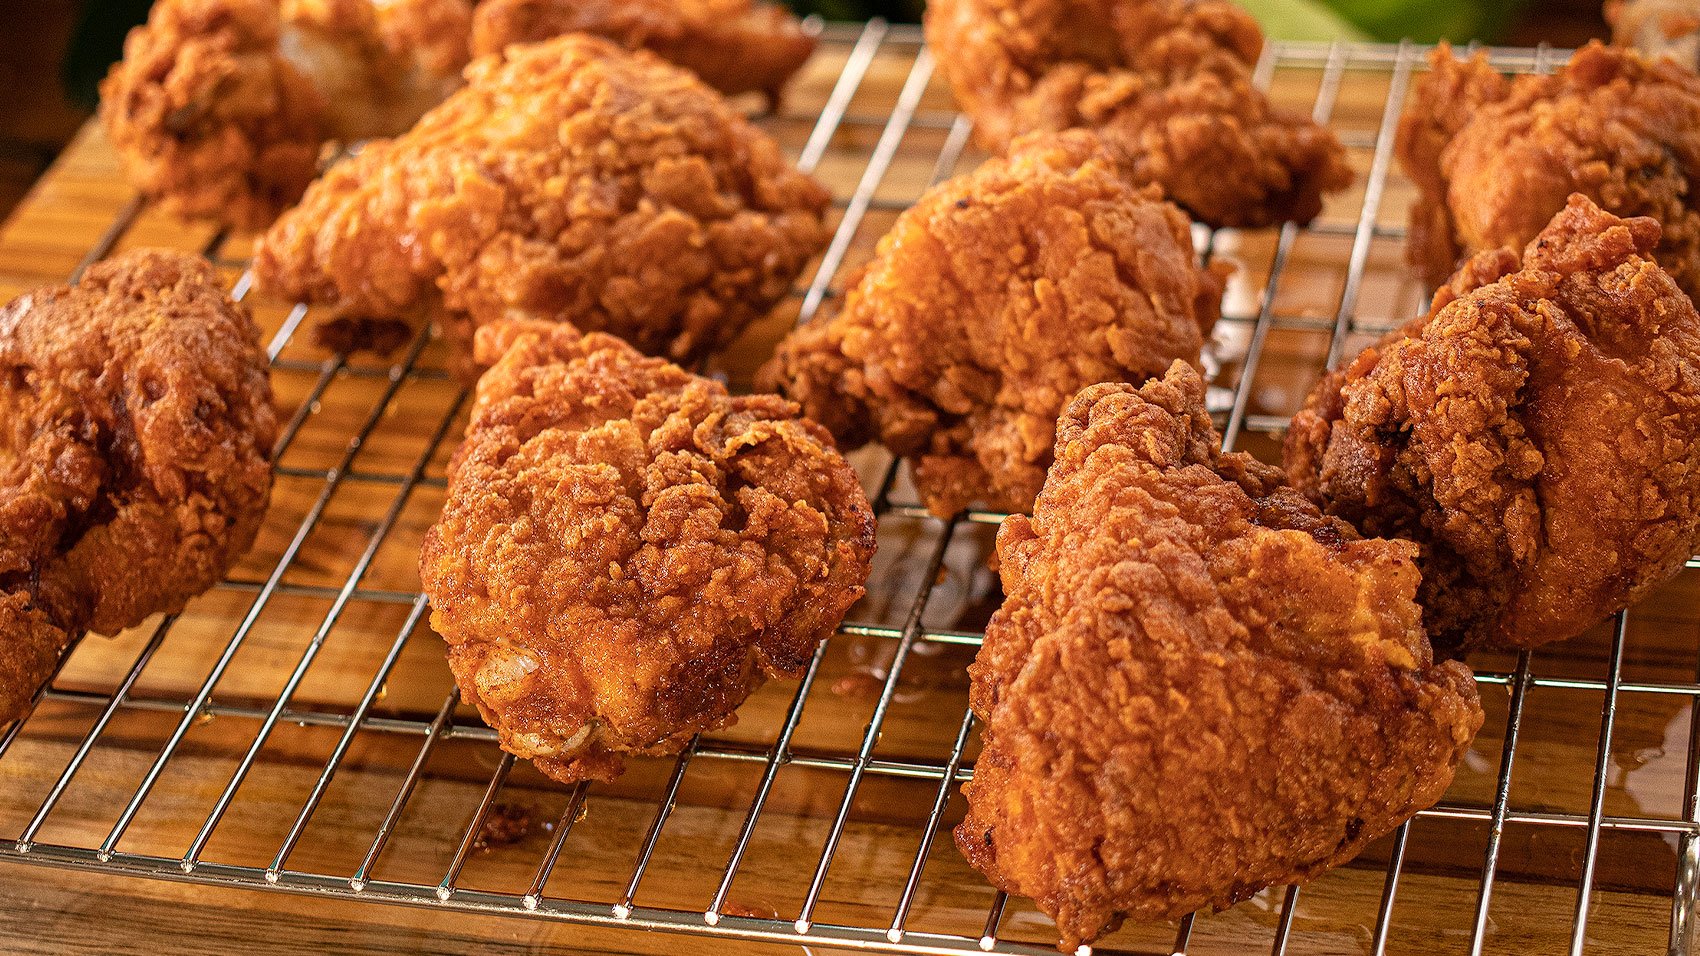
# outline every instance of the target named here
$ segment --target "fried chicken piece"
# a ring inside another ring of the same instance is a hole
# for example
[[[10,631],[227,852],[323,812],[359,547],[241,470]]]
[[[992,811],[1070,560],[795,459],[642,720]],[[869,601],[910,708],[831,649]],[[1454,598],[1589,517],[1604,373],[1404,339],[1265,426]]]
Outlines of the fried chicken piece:
[[[143,249],[91,267],[78,285],[27,292],[0,311],[0,725],[20,716],[70,640],[86,631],[112,635],[158,612],[174,613],[217,581],[252,543],[268,502],[276,424],[265,357],[249,314],[225,295],[212,269],[197,257]]]
[[[797,677],[863,591],[875,544],[873,515],[857,478],[822,427],[798,417],[796,406],[771,395],[729,397],[724,387],[599,333],[581,336],[568,324],[525,321],[488,325],[477,332],[477,358],[494,366],[481,378],[466,440],[453,459],[443,516],[425,537],[420,573],[463,698],[475,704],[507,749],[561,782],[614,778],[622,769],[621,755],[675,753],[696,733],[728,726],[742,701],[768,677]]]
[[[1204,907],[1225,908],[1271,885],[1314,879],[1440,798],[1483,718],[1471,673],[1458,662],[1434,663],[1413,598],[1419,581],[1409,542],[1364,539],[1284,485],[1280,470],[1241,454],[1222,454],[1204,405],[1204,383],[1193,369],[1177,362],[1160,381],[1093,385],[1076,397],[1059,422],[1056,459],[1032,516],[1007,519],[996,540],[1006,600],[991,621],[971,672],[971,707],[982,722],[983,751],[964,790],[970,809],[955,834],[961,852],[1002,891],[1031,897],[1056,921],[1065,952],[1133,919],[1172,919]]]
[[[263,238],[254,261],[260,287],[279,297],[313,303],[323,315],[320,340],[333,349],[392,346],[423,318],[436,317],[450,340],[463,378],[477,377],[469,352],[475,327],[502,318],[541,318],[620,335],[643,351],[688,363],[725,344],[787,293],[800,270],[829,238],[821,217],[830,197],[824,188],[786,163],[777,145],[696,78],[646,52],[628,53],[601,39],[573,34],[546,43],[509,47],[502,56],[481,58],[467,70],[469,84],[397,139],[368,144],[357,157],[331,168]]]
[[[1027,137],[1002,158],[937,186],[899,217],[835,316],[811,322],[793,333],[757,377],[762,386],[788,395],[850,448],[878,439],[896,454],[914,457],[916,483],[929,510],[945,518],[976,500],[1003,511],[1026,511],[1041,487],[1050,458],[1057,414],[1080,387],[1103,381],[1144,380],[1178,358],[1194,362],[1219,312],[1221,278],[1195,263],[1187,218],[1152,188],[1137,189],[1116,175],[1090,132],[1080,131]]]
[[[1483,55],[1459,61],[1444,44],[1431,55],[1431,70],[1418,81],[1401,123],[1395,149],[1421,192],[1412,207],[1408,256],[1430,285],[1443,284],[1461,259],[1477,252],[1525,246],[1562,210],[1571,193],[1581,193],[1616,215],[1655,217],[1664,230],[1654,256],[1691,297],[1700,290],[1700,75],[1669,60],[1649,61],[1635,52],[1594,44],[1577,52],[1567,66],[1550,75],[1525,75],[1509,81],[1494,71]]]
[[[1173,200],[1212,226],[1262,226],[1286,220],[1308,222],[1320,212],[1322,194],[1347,187],[1354,178],[1340,143],[1330,131],[1308,118],[1274,106],[1251,78],[1264,39],[1253,18],[1226,0],[932,0],[925,13],[926,36],[960,104],[975,121],[976,140],[995,153],[1025,132],[1082,127],[1097,128],[1117,153],[1127,174],[1138,184],[1155,183]]]
[[[775,101],[788,80],[814,52],[818,37],[782,6],[757,0],[484,0],[474,13],[472,46],[475,56],[497,53],[512,43],[535,42],[578,31],[603,37],[629,49],[646,49],[693,72],[706,83],[728,96],[755,90]]]
[[[1700,315],[1675,283],[1650,257],[1659,240],[1659,225],[1649,218],[1618,219],[1578,194],[1519,257],[1509,250],[1479,254],[1439,293],[1431,310],[1320,381],[1286,436],[1286,464],[1297,487],[1367,533],[1409,538],[1422,544],[1424,621],[1438,651],[1458,654],[1480,646],[1526,648],[1575,636],[1673,575],[1700,544]]]
[[[458,85],[460,68],[466,63],[471,10],[468,0],[158,0],[146,23],[129,34],[123,56],[101,85],[100,118],[130,181],[167,211],[185,218],[209,219],[247,230],[262,227],[298,199],[315,174],[325,144],[398,134]]]
[[[1648,55],[1664,55],[1691,66],[1700,64],[1700,12],[1687,0],[1606,0],[1603,11],[1605,20],[1612,28],[1613,43],[1619,46],[1636,48]]]

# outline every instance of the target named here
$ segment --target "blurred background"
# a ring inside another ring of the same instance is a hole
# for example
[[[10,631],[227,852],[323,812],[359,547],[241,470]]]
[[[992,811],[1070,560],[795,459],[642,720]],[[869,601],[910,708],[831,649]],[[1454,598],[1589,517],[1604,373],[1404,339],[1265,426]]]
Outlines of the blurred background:
[[[0,0],[0,89],[7,99],[0,113],[0,219],[12,209],[88,117],[94,105],[96,84],[119,53],[126,31],[144,19],[151,0]],[[1239,0],[1262,21],[1270,36],[1289,39],[1414,40],[1427,42],[1443,38],[1529,45],[1544,42],[1567,48],[1607,34],[1599,0],[1490,0],[1473,4],[1439,0]],[[880,15],[895,21],[917,21],[924,0],[794,0],[792,7],[830,19],[859,20]]]

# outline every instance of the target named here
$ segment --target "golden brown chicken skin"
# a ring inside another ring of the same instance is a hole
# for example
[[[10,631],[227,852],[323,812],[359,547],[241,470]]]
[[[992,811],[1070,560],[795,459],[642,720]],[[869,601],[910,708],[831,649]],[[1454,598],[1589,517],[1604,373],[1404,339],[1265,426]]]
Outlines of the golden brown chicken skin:
[[[265,511],[271,484],[270,454],[276,431],[266,360],[250,315],[225,295],[213,270],[197,257],[144,249],[93,266],[76,286],[33,290],[0,310],[0,725],[19,717],[69,641],[87,631],[112,635],[158,612],[174,613],[218,580],[252,543]]]
[[[974,120],[977,141],[997,152],[1023,133],[1081,127],[1099,129],[1135,183],[1160,185],[1166,196],[1213,226],[1262,226],[1286,220],[1307,222],[1320,212],[1323,194],[1349,186],[1353,176],[1340,143],[1331,132],[1307,118],[1275,106],[1253,83],[1253,69],[1264,40],[1251,16],[1223,0],[932,0],[924,17],[927,39],[961,106]]]
[[[1194,370],[1178,362],[1160,381],[1090,386],[1073,401],[1059,422],[1056,460],[1031,517],[1008,518],[996,542],[1006,601],[991,621],[971,671],[971,704],[982,725],[983,750],[964,789],[970,811],[955,831],[958,847],[1000,890],[1032,898],[1057,924],[1064,952],[1116,928],[1123,919],[1171,919],[1205,907],[1225,908],[1270,885],[1308,880],[1345,861],[1441,796],[1483,718],[1471,674],[1458,662],[1434,664],[1415,601],[1418,576],[1410,543],[1362,538],[1285,486],[1280,470],[1239,454],[1222,454],[1204,405],[1204,384]]]
[[[601,36],[629,49],[646,49],[697,74],[704,82],[727,95],[759,91],[774,99],[816,48],[817,36],[782,6],[758,0],[483,0],[476,10],[473,25],[473,51],[475,55],[498,53],[509,44],[541,41],[568,33],[580,32]]]
[[[123,55],[101,86],[100,118],[131,182],[170,213],[247,229],[262,228],[301,196],[328,144],[398,134],[458,85],[460,68],[466,63],[471,10],[468,0],[158,0],[146,23],[129,34]]]
[[[1176,359],[1197,362],[1203,338],[1219,315],[1220,280],[1195,263],[1187,218],[1152,189],[1137,189],[1115,174],[1093,135],[1079,130],[1024,139],[1003,159],[995,159],[928,192],[898,219],[834,316],[815,320],[790,335],[757,380],[793,399],[849,448],[875,440],[914,460],[916,483],[929,510],[946,517],[976,500],[1002,511],[1024,511],[1033,503],[1050,460],[1056,416],[1080,387],[1103,381],[1137,381],[1160,372]]]
[[[857,478],[822,427],[798,417],[796,406],[769,394],[731,398],[723,387],[601,334],[580,335],[565,323],[517,322],[486,326],[477,333],[478,360],[493,365],[480,381],[466,440],[453,459],[444,513],[425,538],[420,573],[461,692],[500,734],[502,746],[561,782],[612,778],[622,770],[622,754],[676,753],[695,733],[729,725],[747,695],[768,677],[797,676],[862,593],[874,547],[874,518]]]
[[[1651,257],[1659,238],[1659,224],[1648,218],[1619,219],[1577,195],[1519,256],[1508,250],[1477,255],[1437,295],[1432,310],[1320,381],[1286,438],[1286,464],[1297,487],[1367,533],[1409,538],[1422,545],[1424,621],[1437,649],[1452,654],[1483,646],[1525,648],[1574,636],[1673,575],[1700,544],[1700,319],[1689,299]]]
[[[1442,285],[1462,259],[1478,252],[1524,247],[1579,192],[1617,216],[1649,216],[1659,221],[1664,234],[1652,254],[1691,297],[1700,289],[1700,75],[1670,60],[1651,61],[1634,52],[1593,44],[1577,52],[1568,64],[1552,74],[1503,78],[1482,55],[1460,61],[1445,44],[1431,54],[1431,69],[1418,80],[1402,120],[1395,149],[1420,192],[1411,209],[1412,236],[1407,248],[1412,262],[1430,285]]]
[[[502,318],[566,320],[584,330],[615,333],[645,352],[688,362],[726,344],[788,292],[798,272],[828,239],[821,216],[830,194],[787,162],[776,145],[692,75],[645,52],[629,53],[593,36],[571,35],[544,43],[511,47],[468,68],[468,84],[400,138],[368,144],[357,156],[330,169],[263,238],[254,257],[258,285],[275,296],[315,304],[323,343],[335,349],[393,346],[411,328],[435,317],[451,342],[458,368],[469,381],[477,375],[469,355],[474,328]]]

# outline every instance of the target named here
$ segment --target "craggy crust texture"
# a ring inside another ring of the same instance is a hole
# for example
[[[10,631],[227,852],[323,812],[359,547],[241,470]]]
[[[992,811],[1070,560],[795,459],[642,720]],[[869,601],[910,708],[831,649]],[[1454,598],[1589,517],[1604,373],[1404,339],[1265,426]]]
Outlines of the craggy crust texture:
[[[173,215],[204,218],[246,229],[261,228],[298,199],[314,175],[326,142],[400,133],[458,83],[458,71],[465,62],[471,10],[463,0],[158,0],[146,23],[129,33],[122,57],[101,85],[101,120],[131,182]]]
[[[623,753],[675,753],[693,734],[732,723],[735,709],[767,676],[796,676],[862,593],[875,543],[873,514],[855,475],[820,426],[798,417],[796,406],[770,395],[730,398],[723,387],[598,333],[581,337],[570,325],[531,321],[487,326],[477,334],[478,360],[496,364],[482,377],[466,439],[452,462],[444,514],[425,539],[420,572],[462,693],[500,734],[502,746],[561,782],[617,776]]]
[[[1274,106],[1251,80],[1263,38],[1254,20],[1232,3],[1215,0],[931,0],[925,15],[926,34],[959,103],[975,119],[977,141],[995,153],[1023,133],[1077,127],[1098,128],[1136,183],[1157,183],[1167,196],[1205,222],[1219,226],[1261,226],[1289,219],[1307,223],[1320,211],[1322,193],[1347,187],[1353,178],[1342,146],[1329,130],[1305,117]]]
[[[775,97],[813,52],[818,40],[786,8],[757,0],[484,0],[474,14],[472,47],[475,55],[495,54],[513,43],[536,42],[577,31],[604,37],[628,49],[646,49],[697,74],[707,84],[728,95],[754,91]]]
[[[1664,230],[1653,256],[1690,296],[1700,292],[1700,76],[1670,60],[1649,61],[1635,52],[1594,44],[1578,51],[1567,66],[1550,75],[1524,75],[1510,81],[1493,70],[1483,55],[1459,61],[1444,44],[1431,55],[1431,69],[1418,81],[1401,123],[1395,149],[1420,191],[1412,207],[1409,258],[1431,285],[1443,284],[1461,259],[1478,252],[1523,247],[1563,208],[1570,193],[1581,193],[1615,215],[1654,217]]]
[[[1478,255],[1437,295],[1432,310],[1321,381],[1286,438],[1286,465],[1299,489],[1368,533],[1408,538],[1422,544],[1424,621],[1438,650],[1458,654],[1479,646],[1530,647],[1576,635],[1674,574],[1700,543],[1700,316],[1672,279],[1649,258],[1660,232],[1653,219],[1619,219],[1576,195],[1522,255],[1506,250]]]
[[[1177,359],[1196,361],[1203,338],[1219,314],[1219,277],[1195,264],[1187,217],[1152,190],[1131,187],[1096,153],[1097,139],[1085,130],[1032,137],[1016,145],[1010,155],[936,187],[897,220],[836,315],[796,330],[757,379],[802,404],[806,415],[826,425],[847,448],[878,439],[897,454],[915,457],[917,484],[930,511],[946,517],[977,500],[1003,511],[1027,511],[1042,484],[1054,441],[1056,416],[1079,388],[1103,381],[1143,381]]]
[[[643,351],[687,362],[727,343],[786,294],[799,271],[828,239],[820,217],[830,194],[784,160],[777,146],[692,75],[642,51],[631,54],[593,36],[572,35],[477,60],[467,71],[468,85],[395,140],[370,143],[357,157],[331,168],[263,238],[254,263],[262,287],[284,298],[314,302],[333,317],[320,336],[333,349],[395,343],[394,327],[439,316],[467,377],[477,374],[468,356],[475,327],[501,318],[541,318],[620,335]]]
[[[77,286],[42,289],[20,296],[0,312],[0,725],[19,715],[70,639],[86,630],[111,635],[157,612],[174,613],[217,581],[252,543],[267,505],[271,481],[270,454],[276,431],[266,359],[247,311],[226,297],[214,273],[200,258],[143,249],[91,267]]]
[[[964,791],[970,810],[955,832],[959,849],[1002,890],[1033,898],[1057,923],[1064,952],[1117,927],[1123,919],[1172,919],[1202,907],[1227,907],[1268,886],[1309,879],[1346,860],[1442,795],[1483,717],[1471,674],[1458,662],[1434,664],[1413,597],[1419,579],[1408,542],[1364,539],[1284,486],[1280,470],[1239,454],[1220,454],[1197,373],[1180,363],[1143,387],[1105,383],[1083,390],[1060,420],[1056,460],[1032,516],[1006,520],[996,542],[1007,600],[991,621],[971,672],[971,705],[982,723],[983,752]]]

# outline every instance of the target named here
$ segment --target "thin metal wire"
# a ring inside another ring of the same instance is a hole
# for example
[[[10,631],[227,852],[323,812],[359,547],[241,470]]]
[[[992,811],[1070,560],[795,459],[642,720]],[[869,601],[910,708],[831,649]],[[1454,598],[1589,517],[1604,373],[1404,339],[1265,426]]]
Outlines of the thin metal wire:
[[[921,578],[922,583],[912,605],[905,626],[905,636],[899,641],[880,694],[866,728],[840,804],[795,925],[799,934],[807,932],[825,880],[844,830],[860,784],[879,739],[884,720],[896,691],[904,664],[916,641],[922,617],[927,607],[957,525],[954,519],[944,524]]]
[[[377,830],[364,858],[347,883],[355,893],[364,890],[371,872],[382,854],[421,778],[425,764],[451,723],[454,709],[459,700],[459,692],[457,687],[449,691],[427,731],[413,762],[403,780],[387,814]]]
[[[1234,389],[1232,408],[1222,432],[1223,451],[1232,451],[1244,426],[1253,383],[1274,312],[1275,302],[1286,263],[1299,232],[1297,224],[1288,221],[1281,226],[1260,304],[1259,311]],[[1318,124],[1326,124],[1331,116],[1343,77],[1347,57],[1346,46],[1337,43],[1332,46],[1313,107],[1312,117]],[[1258,70],[1261,87],[1267,87],[1269,80],[1261,61]],[[1264,59],[1273,64],[1273,54]]]
[[[1382,896],[1378,908],[1373,939],[1373,956],[1381,956],[1385,954],[1391,926],[1391,918],[1396,898],[1399,879],[1402,871],[1404,854],[1412,822],[1408,821],[1395,830],[1393,849],[1390,854]]]
[[[192,869],[291,699],[346,608],[357,585],[364,577],[406,507],[414,487],[439,449],[465,398],[464,390],[448,407],[414,464],[408,480],[399,487],[389,508],[372,532],[365,548],[346,577],[343,585],[277,696],[275,703],[260,725],[252,742],[183,857],[184,869]]]
[[[1668,950],[1671,956],[1688,956],[1700,948],[1700,888],[1700,837],[1700,833],[1683,833],[1678,840],[1677,864],[1671,912]],[[1700,824],[1700,696],[1690,702],[1682,811],[1682,818]],[[1696,659],[1696,677],[1700,680],[1700,659]]]
[[[460,843],[450,865],[436,888],[436,895],[440,901],[448,901],[454,893],[461,872],[481,833],[489,812],[515,764],[514,754],[504,751],[484,793],[465,829]]]
[[[700,740],[694,736],[677,758],[663,797],[659,805],[640,849],[639,855],[620,901],[611,908],[616,918],[624,919],[630,915],[635,897],[644,875],[647,870],[666,822],[676,805],[678,791]]]
[[[790,742],[797,726],[827,646],[822,642],[816,649],[794,695],[783,724],[765,763],[763,774],[718,885],[704,914],[704,922],[711,927],[721,922],[723,908],[739,866],[744,856],[780,768],[790,761]]]
[[[820,307],[829,287],[852,243],[876,191],[896,154],[932,73],[932,58],[924,48],[916,57],[888,122],[885,126],[811,283],[808,287],[799,314],[799,324],[809,321]]]
[[[1480,956],[1485,942],[1486,929],[1501,841],[1508,814],[1509,790],[1526,692],[1529,686],[1530,652],[1525,650],[1520,654],[1507,717],[1498,778],[1491,813],[1488,843],[1485,855],[1470,946],[1471,956]]]
[[[580,781],[571,788],[568,804],[556,826],[551,844],[538,868],[531,885],[522,898],[522,904],[528,909],[535,909],[541,900],[546,886],[555,867],[566,840],[575,824],[581,817],[585,804],[588,781]]]
[[[65,767],[16,841],[16,845],[20,852],[28,852],[32,841],[104,730],[129,694],[140,675],[162,644],[175,619],[175,615],[163,618],[100,714],[87,732]]]
[[[1598,741],[1581,879],[1579,886],[1570,947],[1571,956],[1581,956],[1585,948],[1588,913],[1596,866],[1606,782],[1618,695],[1618,681],[1629,616],[1627,611],[1619,611],[1616,618],[1608,668],[1608,686],[1602,704],[1601,728]]]
[[[414,599],[410,612],[344,728],[343,732],[326,761],[310,793],[266,872],[266,880],[274,884],[322,800],[356,735],[362,728],[371,709],[399,659],[403,649],[423,618],[429,604],[422,593]]]
[[[1347,266],[1346,276],[1331,332],[1326,368],[1331,370],[1337,367],[1343,355],[1347,337],[1346,332],[1355,313],[1390,167],[1396,131],[1410,84],[1413,62],[1410,43],[1402,41],[1389,83],[1389,89],[1375,141],[1373,156]]]
[[[922,831],[922,837],[887,935],[892,943],[902,942],[905,924],[919,886],[920,878],[953,787],[974,722],[973,712],[969,708],[965,713],[945,770],[941,775],[939,785],[935,793],[934,802]]]
[[[1196,917],[1196,913],[1189,913],[1179,921],[1176,938],[1172,948],[1174,956],[1185,956],[1189,948],[1193,928]]]
[[[1272,956],[1282,956],[1286,951],[1301,888],[1294,884],[1286,887],[1276,931],[1271,950]]]
[[[273,570],[211,671],[114,824],[98,851],[103,860],[109,857],[208,700],[217,684],[263,612],[274,590],[319,522],[341,480],[333,475],[303,519],[290,543],[276,563]],[[349,465],[381,418],[405,378],[405,371],[416,362],[429,337],[423,331],[416,339],[405,360],[392,375],[389,387],[375,404],[360,432],[348,442],[339,470]]]

